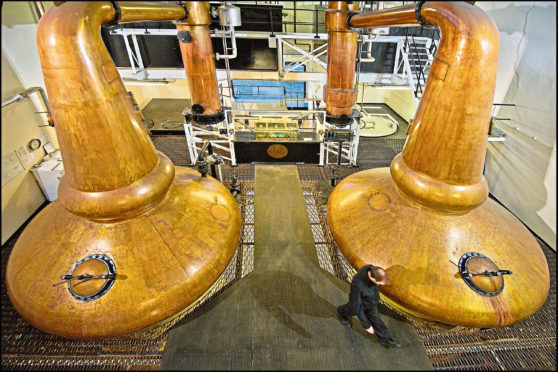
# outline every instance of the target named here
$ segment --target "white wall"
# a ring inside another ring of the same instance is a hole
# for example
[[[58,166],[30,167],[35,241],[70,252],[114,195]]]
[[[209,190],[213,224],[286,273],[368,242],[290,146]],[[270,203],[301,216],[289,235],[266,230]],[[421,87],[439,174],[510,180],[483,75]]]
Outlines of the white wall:
[[[2,24],[1,28],[2,34],[2,54],[10,64],[16,77],[20,82],[22,87],[25,89],[32,87],[41,87],[46,91],[36,43],[36,34],[38,18],[32,7],[31,2],[11,1],[4,1],[2,4]],[[58,149],[58,144],[54,128],[45,128],[45,131],[49,137],[51,143]],[[44,111],[37,94],[33,94],[28,97],[34,104],[38,111]],[[43,2],[46,8],[51,6],[50,2]],[[46,121],[46,115],[41,114],[42,119]]]
[[[416,112],[415,102],[412,90],[408,87],[373,87],[359,84],[357,99],[358,105],[362,102],[367,103],[385,103],[393,110],[405,120],[408,122],[413,119]]]
[[[44,88],[44,83],[35,41],[36,24],[37,18],[30,2],[8,2],[2,2],[2,102],[28,88],[36,86]],[[37,209],[46,200],[38,184],[30,171],[33,165],[39,162],[46,153],[43,149],[32,150],[28,149],[32,158],[31,162],[25,166],[24,170],[2,187],[1,230],[1,241],[3,245],[13,234]],[[56,137],[52,128],[38,127],[46,124],[46,116],[34,113],[43,110],[36,93],[32,93],[29,97],[2,108],[2,145],[1,152],[3,158],[22,146],[26,146],[31,139],[38,138],[46,132],[47,138],[57,147]]]
[[[477,2],[476,5],[486,11],[495,20],[500,32],[500,50],[497,82],[494,103],[514,103],[516,107],[502,107],[495,110],[496,117],[513,119],[509,121],[497,121],[495,126],[506,133],[506,142],[489,142],[486,161],[486,176],[491,193],[549,245],[556,250],[556,29],[556,2]]]
[[[45,154],[45,150],[41,148],[33,151],[28,149],[32,157],[32,161],[24,166],[25,170],[21,172],[1,188],[1,242],[3,245],[45,200],[42,192],[30,170],[34,164],[40,161]],[[40,118],[35,113],[36,109],[28,98],[2,108],[2,141],[1,154],[3,159],[21,146],[26,146],[31,139],[40,137],[42,130],[38,125],[42,123]],[[9,63],[2,53],[2,90],[2,102],[23,90],[22,86]]]

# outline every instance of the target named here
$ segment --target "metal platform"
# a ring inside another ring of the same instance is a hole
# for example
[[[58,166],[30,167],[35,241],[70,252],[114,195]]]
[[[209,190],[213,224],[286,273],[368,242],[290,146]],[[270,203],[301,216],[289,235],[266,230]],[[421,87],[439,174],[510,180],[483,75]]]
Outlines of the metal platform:
[[[318,164],[320,160],[320,147],[321,139],[318,134],[311,132],[300,132],[301,138],[295,141],[291,140],[274,141],[268,140],[265,141],[257,140],[253,132],[236,132],[234,144],[237,163],[251,163],[264,162],[268,163],[277,162],[300,163],[311,164]],[[273,152],[274,148],[278,150]]]
[[[185,119],[182,113],[186,107],[190,107],[191,104],[189,99],[174,99],[152,98],[142,110],[142,114],[146,117],[148,123],[151,123],[150,118],[153,122],[149,129],[153,135],[162,134],[184,134],[184,129],[183,124]]]

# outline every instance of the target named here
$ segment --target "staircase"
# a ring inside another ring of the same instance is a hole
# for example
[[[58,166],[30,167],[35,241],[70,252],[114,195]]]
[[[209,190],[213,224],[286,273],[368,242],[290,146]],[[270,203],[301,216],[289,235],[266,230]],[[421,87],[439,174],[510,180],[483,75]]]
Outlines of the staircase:
[[[393,74],[397,75],[407,80],[409,85],[413,92],[417,107],[425,87],[427,78],[439,44],[440,36],[438,28],[424,28],[405,28],[404,31],[405,38],[401,40],[397,43],[397,49]],[[396,31],[400,32],[401,28]]]
[[[405,32],[405,51],[408,55],[408,59],[414,86],[414,97],[419,100],[422,96],[426,82],[428,74],[432,65],[433,60],[438,48],[440,38],[439,29],[437,28],[420,28],[418,34],[411,32],[408,27]],[[422,36],[419,39],[418,35]]]
[[[430,52],[430,44],[432,44],[432,40],[416,40],[412,35],[410,39],[406,39],[405,51],[408,55],[408,60],[415,89],[414,90],[414,94],[416,98],[420,99],[424,90],[428,73],[433,60],[433,56]]]

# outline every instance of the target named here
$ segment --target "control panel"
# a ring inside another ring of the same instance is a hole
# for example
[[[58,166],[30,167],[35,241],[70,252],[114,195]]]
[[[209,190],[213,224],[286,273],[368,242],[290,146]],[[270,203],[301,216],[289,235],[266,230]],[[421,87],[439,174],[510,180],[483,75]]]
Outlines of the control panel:
[[[349,129],[326,129],[325,131],[324,140],[327,142],[351,142],[353,138],[353,131]]]

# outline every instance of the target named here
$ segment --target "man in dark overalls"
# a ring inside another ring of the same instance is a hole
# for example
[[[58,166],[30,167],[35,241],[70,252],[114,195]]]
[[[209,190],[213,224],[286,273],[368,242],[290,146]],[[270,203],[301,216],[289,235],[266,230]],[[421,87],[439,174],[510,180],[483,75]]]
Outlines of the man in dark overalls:
[[[348,303],[337,308],[337,315],[342,324],[351,328],[350,316],[357,315],[362,324],[363,328],[370,334],[376,334],[380,340],[380,344],[386,347],[400,347],[399,343],[390,337],[388,329],[380,317],[377,307],[380,299],[379,290],[380,285],[390,284],[388,276],[384,269],[371,265],[366,265],[360,269],[353,279],[351,284]]]

